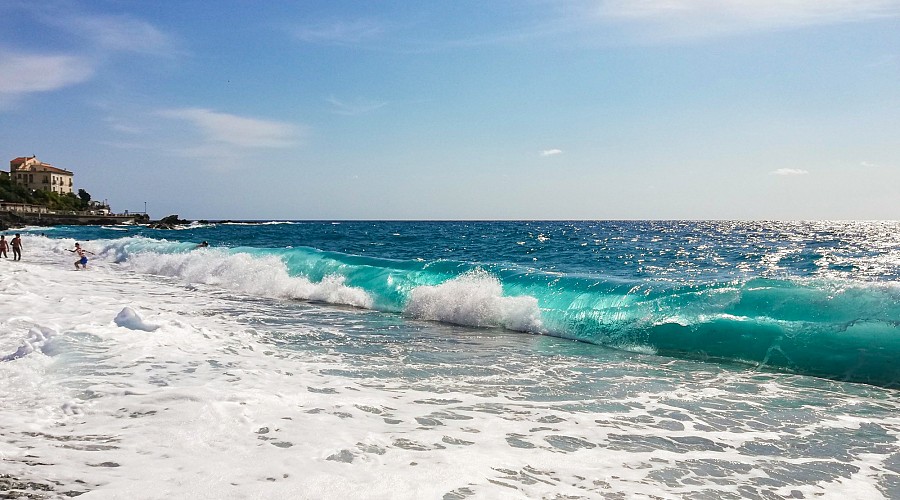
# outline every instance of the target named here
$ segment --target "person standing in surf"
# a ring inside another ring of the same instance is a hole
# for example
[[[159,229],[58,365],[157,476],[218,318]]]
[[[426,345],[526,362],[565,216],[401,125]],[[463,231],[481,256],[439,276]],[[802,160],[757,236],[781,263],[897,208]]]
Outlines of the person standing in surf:
[[[13,239],[12,238],[11,244],[13,252],[14,260],[18,261],[21,260],[21,254],[22,244],[20,234],[17,233]]]
[[[75,248],[67,251],[77,253],[79,259],[74,264],[77,271],[80,264],[81,269],[85,269],[88,261],[86,254],[96,255],[89,251],[85,250],[81,248],[79,243],[75,243]]]
[[[0,257],[7,258],[8,258],[8,254],[7,254],[9,246],[9,242],[5,239],[5,235],[0,235]]]

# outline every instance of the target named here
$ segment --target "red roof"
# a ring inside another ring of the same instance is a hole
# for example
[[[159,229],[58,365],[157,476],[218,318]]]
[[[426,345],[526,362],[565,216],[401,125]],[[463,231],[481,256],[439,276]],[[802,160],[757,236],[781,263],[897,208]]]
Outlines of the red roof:
[[[38,162],[30,166],[30,170],[35,171],[40,171],[57,173],[67,175],[73,175],[72,172],[67,170],[58,168],[46,163]],[[30,157],[18,157],[10,161],[11,168],[21,166],[28,160],[37,158],[34,156]]]
[[[56,173],[72,175],[72,172],[52,166],[52,165],[42,163],[36,167],[42,169],[39,171],[47,171]]]

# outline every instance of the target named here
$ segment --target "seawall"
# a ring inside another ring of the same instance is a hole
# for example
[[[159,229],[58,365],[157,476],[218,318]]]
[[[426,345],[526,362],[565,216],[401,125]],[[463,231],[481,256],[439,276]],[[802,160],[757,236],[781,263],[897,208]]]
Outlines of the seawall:
[[[94,215],[90,214],[82,215],[78,214],[36,213],[9,211],[0,211],[0,230],[6,230],[10,228],[26,226],[85,225],[113,225],[134,223],[137,215]]]

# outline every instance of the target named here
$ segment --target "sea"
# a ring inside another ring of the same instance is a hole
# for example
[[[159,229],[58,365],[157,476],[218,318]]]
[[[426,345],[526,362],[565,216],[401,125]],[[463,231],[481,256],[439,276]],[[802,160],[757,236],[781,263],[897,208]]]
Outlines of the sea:
[[[900,498],[900,221],[254,221],[195,223],[167,230],[136,225],[32,227],[4,234],[22,233],[23,259],[0,258],[0,498],[420,499],[653,499]],[[75,242],[89,252],[86,270],[76,270]]]

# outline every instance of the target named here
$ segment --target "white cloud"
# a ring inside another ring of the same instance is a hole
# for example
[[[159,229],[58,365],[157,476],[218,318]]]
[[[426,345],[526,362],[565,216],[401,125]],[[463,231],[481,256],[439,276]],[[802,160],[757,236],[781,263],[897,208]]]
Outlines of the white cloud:
[[[365,19],[353,21],[345,21],[325,22],[313,25],[298,27],[293,30],[293,35],[301,41],[313,43],[338,44],[354,44],[380,37],[385,31],[384,25],[376,21]]]
[[[590,4],[594,15],[602,21],[630,23],[647,37],[658,38],[695,38],[816,25],[845,23],[900,16],[900,0],[599,0]]]
[[[70,50],[89,50],[100,56],[115,52],[126,52],[157,55],[171,55],[175,53],[175,39],[152,24],[130,15],[113,15],[88,13],[74,2],[12,2],[8,7],[8,13],[0,12],[7,15],[22,14],[21,20],[18,24],[22,25],[26,33],[40,33],[51,30],[55,33],[69,34],[65,38]]]
[[[104,54],[111,52],[127,52],[160,55],[170,55],[174,46],[174,39],[150,23],[130,15],[122,14],[115,15],[89,13],[88,9],[73,2],[12,2],[9,14],[21,13],[29,31],[39,33],[49,30],[59,33],[67,33],[66,41],[74,51],[80,44],[82,49],[87,49]]]
[[[801,169],[787,168],[781,168],[774,171],[770,172],[771,175],[788,176],[806,175],[809,174],[809,171]]]
[[[350,116],[358,115],[374,111],[387,105],[387,102],[378,101],[358,100],[350,102],[339,100],[334,97],[331,97],[326,100],[333,106],[333,111],[338,114]]]
[[[293,146],[299,141],[304,132],[304,128],[293,124],[282,122],[243,117],[200,108],[186,108],[180,109],[166,110],[159,112],[160,116],[184,121],[193,125],[211,142],[221,143],[246,148],[277,148]]]
[[[174,44],[170,37],[149,23],[126,16],[74,16],[69,18],[54,18],[50,23],[84,38],[94,45],[104,50],[159,55],[168,55],[172,53]]]
[[[14,96],[36,92],[43,92],[56,90],[83,82],[91,78],[94,73],[94,69],[90,62],[80,57],[64,55],[32,55],[14,54],[8,53],[0,53],[0,93]]]
[[[543,150],[540,152],[540,156],[544,157],[558,155],[563,153],[563,151],[559,149],[549,149],[547,150]]]
[[[78,13],[74,4],[30,2],[13,2],[5,4],[6,12],[0,11],[0,15],[22,15],[15,24],[23,30],[18,36],[27,42],[28,37],[38,36],[42,33],[53,32],[65,40],[67,54],[33,53],[29,54],[0,50],[0,103],[13,102],[30,93],[55,91],[93,79],[109,64],[110,56],[122,52],[168,56],[177,55],[172,38],[150,24],[129,16],[87,15]]]
[[[753,32],[791,29],[805,26],[850,23],[882,18],[900,17],[900,0],[571,0],[552,2],[544,0],[532,0],[523,4],[519,12],[511,13],[504,18],[506,28],[486,29],[477,23],[463,28],[430,25],[427,17],[419,17],[405,23],[368,18],[352,20],[329,20],[288,28],[292,37],[303,42],[336,45],[355,46],[406,53],[425,53],[464,48],[529,43],[539,40],[554,42],[569,38],[577,39],[585,43],[621,43],[623,39],[644,43],[697,39]],[[424,38],[414,35],[425,28],[438,35]],[[540,13],[532,17],[529,7],[534,7]]]

